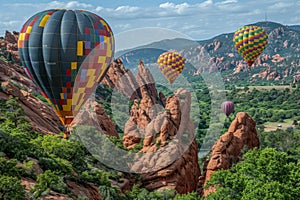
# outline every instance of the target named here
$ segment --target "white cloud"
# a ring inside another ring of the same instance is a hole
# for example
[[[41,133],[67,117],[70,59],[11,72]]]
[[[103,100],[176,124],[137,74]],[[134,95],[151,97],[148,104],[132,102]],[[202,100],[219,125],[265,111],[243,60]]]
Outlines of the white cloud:
[[[160,8],[164,10],[160,13],[163,13],[163,15],[174,14],[172,13],[181,14],[186,14],[190,7],[191,7],[188,3],[176,4],[168,2],[162,4],[160,4],[159,7]]]
[[[198,3],[198,7],[203,8],[213,5],[213,1],[211,0],[206,0],[206,1],[199,4]]]
[[[140,9],[138,7],[124,6],[120,6],[115,9],[115,11],[119,12],[124,13],[127,14],[125,13],[130,13],[138,11]]]
[[[223,5],[235,3],[239,3],[238,2],[237,0],[224,0],[226,1],[218,2],[217,1],[216,5]]]
[[[23,3],[14,4],[10,3],[2,4],[0,11],[1,24],[0,29],[0,36],[4,29],[13,30],[19,30],[23,23],[31,16],[39,11],[51,8],[82,9],[88,10],[97,14],[105,19],[116,33],[129,29],[147,27],[159,27],[170,28],[184,33],[196,39],[207,39],[219,34],[226,32],[233,32],[238,28],[245,24],[253,23],[264,20],[265,12],[268,16],[268,20],[286,24],[295,24],[300,23],[299,18],[300,3],[299,0],[265,0],[261,1],[251,0],[225,0],[217,1],[209,0],[199,1],[202,3],[190,3],[191,1],[176,3],[167,0],[163,3],[156,5],[141,7],[142,3],[135,5],[118,3],[119,6],[114,7],[109,4],[91,3],[86,3],[82,0],[74,0],[70,1],[66,0],[63,2],[56,0],[46,3],[32,3],[28,0],[24,0]],[[17,15],[14,13],[21,13]]]
[[[73,9],[90,9],[95,7],[91,4],[82,3],[77,1],[63,2],[55,1],[53,1],[47,4],[48,9],[49,8],[56,8]]]
[[[171,9],[175,7],[175,4],[174,3],[166,2],[167,3],[160,4],[159,7],[162,8],[167,9]]]
[[[4,21],[0,22],[1,25],[9,27],[9,26],[13,26],[20,23],[22,21],[16,20],[13,20],[9,21]]]
[[[118,24],[120,25],[116,25],[116,27],[121,29],[122,30],[126,30],[130,28],[130,24]]]
[[[104,8],[100,6],[97,6],[95,10],[98,12],[100,12],[100,11],[104,10]]]
[[[284,2],[286,3],[280,2],[278,3],[273,4],[275,5],[270,6],[270,8],[277,9],[289,8],[289,7],[293,6],[293,3],[288,3]]]

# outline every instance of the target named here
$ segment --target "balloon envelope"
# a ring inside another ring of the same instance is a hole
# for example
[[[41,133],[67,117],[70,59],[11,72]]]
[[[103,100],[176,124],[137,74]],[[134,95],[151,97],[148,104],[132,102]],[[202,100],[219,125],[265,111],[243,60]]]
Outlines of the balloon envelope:
[[[157,62],[159,64],[159,68],[162,72],[169,82],[171,85],[175,80],[180,74],[183,70],[185,62],[185,60],[179,53],[175,52],[165,52],[161,54],[158,59]]]
[[[263,28],[256,26],[245,26],[235,31],[233,39],[234,45],[239,54],[242,56],[246,63],[250,66],[254,63],[258,56],[263,52],[266,47],[268,43],[268,36]]]
[[[45,97],[61,120],[63,124],[67,125],[72,121],[74,114],[81,106],[84,102],[87,95],[102,77],[108,66],[114,54],[114,39],[112,31],[106,21],[97,15],[87,11],[79,10],[73,10],[53,9],[40,12],[31,17],[23,26],[20,32],[18,43],[18,48],[21,60],[27,74],[39,86],[42,91],[42,95]],[[80,80],[80,84],[75,94],[73,90],[74,82]],[[78,73],[83,63],[85,63],[85,70],[81,70],[79,75]],[[97,51],[93,52],[96,47]]]
[[[234,103],[230,101],[226,101],[222,103],[221,106],[222,111],[227,115],[225,116],[229,116],[234,110]]]

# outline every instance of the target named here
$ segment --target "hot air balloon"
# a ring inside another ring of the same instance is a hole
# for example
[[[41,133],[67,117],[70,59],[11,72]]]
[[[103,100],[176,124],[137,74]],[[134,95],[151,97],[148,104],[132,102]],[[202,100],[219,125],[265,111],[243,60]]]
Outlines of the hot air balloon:
[[[226,101],[222,103],[221,106],[222,111],[226,114],[227,118],[234,110],[234,103],[230,101]]]
[[[157,61],[159,68],[162,72],[169,82],[171,85],[175,80],[180,74],[183,70],[185,62],[185,59],[178,53],[173,51],[171,52],[165,52],[160,55]]]
[[[78,10],[53,9],[40,12],[32,16],[23,26],[20,32],[18,43],[18,49],[22,64],[28,76],[40,87],[42,94],[53,108],[59,118],[64,125],[69,125],[78,111],[89,95],[92,90],[102,78],[107,69],[114,54],[114,39],[112,31],[106,21],[97,15],[88,11]],[[75,91],[74,86],[74,82],[78,82],[77,86]]]
[[[256,26],[245,26],[235,31],[233,39],[234,45],[238,52],[243,58],[246,63],[247,63],[249,67],[253,64],[258,57],[264,50],[266,47],[268,43],[268,36],[263,28]]]

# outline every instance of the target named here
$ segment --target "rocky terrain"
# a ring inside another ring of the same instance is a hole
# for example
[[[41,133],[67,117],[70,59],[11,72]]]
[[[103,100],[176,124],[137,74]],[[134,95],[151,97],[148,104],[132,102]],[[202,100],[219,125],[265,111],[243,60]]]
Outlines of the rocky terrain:
[[[246,148],[252,149],[259,146],[259,140],[258,135],[256,131],[256,123],[247,113],[243,112],[236,113],[236,118],[232,122],[227,132],[224,133],[217,141],[212,148],[209,160],[205,163],[204,168],[204,173],[202,177],[200,177],[200,181],[204,184],[209,180],[212,174],[216,171],[220,169],[228,169],[235,163],[239,161],[241,157],[243,152],[243,148],[248,147]],[[207,196],[209,193],[214,191],[214,188],[210,188],[203,191],[203,196]]]
[[[249,79],[248,81],[257,83],[267,81],[271,82],[273,81],[278,84],[285,83],[293,83],[293,76],[299,75],[300,66],[299,57],[300,47],[299,43],[300,39],[300,32],[290,27],[276,23],[266,21],[268,22],[260,22],[253,24],[264,28],[268,35],[268,43],[267,47],[264,51],[258,58],[254,64],[249,68],[235,49],[232,41],[233,33],[222,34],[211,39],[202,41],[191,41],[182,39],[166,40],[139,47],[140,50],[134,49],[124,53],[120,56],[129,64],[141,58],[147,58],[147,64],[156,62],[158,55],[158,50],[162,50],[166,51],[170,49],[174,49],[180,52],[183,57],[194,66],[192,73],[196,76],[204,72],[208,72],[210,73],[218,71],[222,73],[224,80],[230,82]],[[195,59],[199,62],[206,63],[199,66],[194,65],[190,58]],[[183,73],[187,72],[191,69],[186,69]],[[248,77],[248,73],[243,73],[249,71],[250,77]]]
[[[205,173],[201,175],[200,167],[198,163],[198,150],[197,143],[194,137],[194,123],[190,117],[191,103],[191,97],[190,92],[182,88],[177,89],[173,94],[167,97],[157,91],[153,76],[140,59],[136,76],[129,70],[125,68],[121,60],[117,59],[111,65],[102,83],[128,97],[133,103],[130,109],[130,116],[124,127],[123,146],[127,149],[131,149],[139,145],[143,147],[138,151],[141,155],[140,161],[131,166],[133,171],[140,172],[141,178],[137,180],[126,180],[122,186],[117,186],[122,190],[129,189],[132,184],[136,183],[151,191],[155,190],[174,189],[181,194],[194,191],[203,192],[204,197],[215,189],[201,190],[214,171],[221,169],[228,169],[233,163],[238,162],[244,147],[252,148],[260,146],[253,119],[246,113],[238,113],[227,132],[222,135],[212,148],[210,158],[203,167]],[[34,130],[46,134],[56,134],[61,132],[62,124],[49,106],[39,98],[39,89],[26,75],[22,67],[17,64],[18,56],[15,49],[17,33],[12,34],[7,32],[5,37],[0,39],[2,47],[5,47],[0,64],[0,80],[1,84],[0,99],[7,100],[10,95],[18,98],[18,101],[24,110]],[[118,137],[115,124],[102,106],[94,100],[90,100],[74,120],[73,125],[80,124],[98,124],[104,134]],[[91,184],[82,185],[68,180],[67,186],[76,197],[83,194],[90,199],[101,199],[100,192]],[[51,191],[45,199],[69,199],[67,196]],[[22,184],[26,186],[27,193],[36,182],[26,178],[21,178]],[[212,47],[215,52],[222,47],[222,42],[215,41]],[[36,162],[35,169],[36,174],[43,173]],[[267,59],[281,60],[282,56],[275,56]],[[7,60],[8,51],[12,56],[12,61]],[[271,69],[264,74],[265,78],[272,73]],[[223,59],[216,59],[211,62],[223,62]],[[94,115],[93,120],[84,116]]]
[[[19,33],[14,31],[13,33],[6,31],[4,37],[0,37],[0,49],[1,49],[0,53],[0,57],[5,57],[10,61],[12,61],[18,63],[20,62],[20,58],[18,52],[18,47],[17,42],[19,34]]]
[[[6,100],[8,99],[10,95],[18,98],[18,101],[26,113],[27,118],[30,120],[30,124],[34,130],[46,134],[54,134],[60,132],[59,128],[63,126],[62,125],[59,119],[55,114],[52,109],[39,99],[36,97],[39,93],[39,89],[27,76],[23,68],[16,64],[7,62],[0,60],[0,81],[1,83],[0,98]],[[2,56],[11,53],[13,56],[13,60],[18,61],[20,60],[18,55],[17,48],[17,43],[18,33],[14,32],[13,34],[7,31],[4,38],[0,38],[0,42],[1,48],[4,48]]]
[[[123,143],[124,147],[130,149],[142,143],[143,147],[140,151],[145,154],[132,167],[133,171],[141,172],[142,176],[141,182],[142,186],[151,191],[153,190],[174,189],[179,193],[185,193],[195,191],[197,187],[198,179],[200,175],[200,168],[198,164],[197,148],[197,144],[194,138],[194,126],[192,121],[189,116],[190,111],[191,97],[189,92],[183,89],[179,89],[175,91],[173,96],[166,98],[162,93],[158,93],[155,86],[154,79],[148,68],[145,68],[141,60],[138,66],[138,71],[135,78],[129,70],[125,70],[122,63],[119,59],[112,63],[113,68],[110,69],[102,83],[111,86],[115,86],[119,92],[123,93],[129,98],[135,100],[130,110],[130,117],[126,123],[124,129]],[[118,86],[120,82],[123,83],[123,79],[127,81],[127,87],[131,89],[131,93],[124,92],[124,88]]]

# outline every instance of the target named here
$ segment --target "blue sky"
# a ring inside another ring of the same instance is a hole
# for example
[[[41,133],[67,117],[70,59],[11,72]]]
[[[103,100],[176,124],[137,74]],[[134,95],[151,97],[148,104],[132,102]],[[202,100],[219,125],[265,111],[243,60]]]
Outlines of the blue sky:
[[[93,12],[104,18],[110,25],[115,35],[126,31],[148,27],[166,28],[188,36],[193,39],[207,39],[222,33],[233,32],[243,25],[260,21],[264,21],[266,14],[267,20],[289,25],[300,24],[300,0],[202,0],[177,0],[173,1],[163,0],[89,0],[65,1],[43,0],[9,0],[1,3],[0,12],[0,35],[4,35],[5,30],[15,31],[19,31],[27,18],[40,11],[51,8],[82,9]]]

